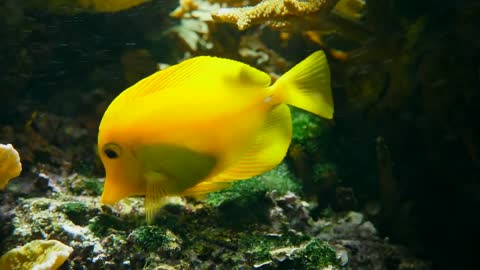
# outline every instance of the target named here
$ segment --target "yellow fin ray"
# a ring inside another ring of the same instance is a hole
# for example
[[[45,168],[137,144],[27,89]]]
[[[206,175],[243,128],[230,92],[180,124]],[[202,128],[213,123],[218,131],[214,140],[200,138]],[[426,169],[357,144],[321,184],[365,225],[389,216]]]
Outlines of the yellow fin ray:
[[[305,110],[331,120],[333,116],[333,101],[331,92],[330,73],[325,54],[321,51],[317,51],[295,66],[278,79],[272,87],[274,93],[277,92],[283,102]]]
[[[145,212],[147,223],[150,224],[153,222],[155,215],[164,205],[168,203],[168,199],[167,194],[162,187],[162,182],[165,182],[165,179],[158,181],[147,179],[147,185],[144,204],[145,206]],[[158,174],[157,177],[161,177]]]
[[[236,180],[247,179],[266,172],[272,169],[280,163],[285,156],[291,140],[292,135],[292,131],[290,111],[287,105],[283,104],[274,106],[268,114],[264,125],[256,135],[254,142],[240,160],[229,168],[217,175],[206,181],[213,182],[228,182]]]

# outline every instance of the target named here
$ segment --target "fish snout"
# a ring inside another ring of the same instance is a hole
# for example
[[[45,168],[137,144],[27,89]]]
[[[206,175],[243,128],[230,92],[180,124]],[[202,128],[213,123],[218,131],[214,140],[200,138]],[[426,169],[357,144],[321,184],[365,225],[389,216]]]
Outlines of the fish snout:
[[[100,201],[103,204],[113,205],[123,198],[126,197],[126,192],[122,191],[125,190],[121,188],[117,185],[115,185],[115,181],[112,180],[115,180],[108,177],[106,177],[103,192]]]

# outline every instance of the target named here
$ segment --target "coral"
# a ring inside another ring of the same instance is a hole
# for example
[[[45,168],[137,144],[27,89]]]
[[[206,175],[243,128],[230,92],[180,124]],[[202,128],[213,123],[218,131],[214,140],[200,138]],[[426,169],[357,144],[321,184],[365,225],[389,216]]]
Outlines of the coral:
[[[20,157],[18,153],[15,149],[11,144],[3,145],[5,144],[0,144],[0,190],[4,189],[10,179],[14,178],[20,175],[22,168],[20,161]]]
[[[212,14],[212,18],[216,21],[236,24],[239,30],[243,30],[254,24],[268,23],[271,26],[275,28],[285,28],[291,21],[291,17],[315,17],[322,13],[328,12],[335,5],[338,0],[309,0],[305,1],[293,0],[265,0],[254,6],[238,8],[222,8]]]
[[[54,270],[58,268],[66,261],[73,250],[72,248],[56,240],[34,240],[22,247],[13,249],[9,251],[0,258],[0,269],[5,270],[20,270],[24,269],[45,270]]]
[[[182,19],[180,25],[177,26],[170,29],[167,33],[175,33],[189,51],[196,52],[200,49],[207,50],[212,48],[213,44],[208,40],[209,32],[209,28],[206,22],[200,20],[192,19]]]
[[[208,50],[212,49],[214,45],[212,41],[211,33],[212,19],[210,14],[212,10],[220,9],[218,3],[212,3],[208,1],[184,0],[180,0],[179,5],[175,10],[170,13],[170,16],[174,18],[180,19],[180,24],[169,29],[166,33],[175,35],[189,52],[197,52],[200,50]]]
[[[272,77],[277,78],[282,74],[287,71],[291,64],[291,63],[281,56],[276,52],[264,43],[261,39],[261,32],[259,32],[249,35],[242,35],[240,41],[238,52],[244,62],[247,63],[264,71],[271,75]]]
[[[170,16],[177,18],[181,18],[185,16],[185,14],[191,11],[196,10],[197,10],[199,6],[198,3],[197,4],[195,0],[179,0],[179,5],[175,10],[170,13]]]
[[[289,43],[294,43],[300,33],[303,35],[302,39],[306,40],[310,43],[320,45],[330,51],[332,56],[337,59],[343,60],[348,58],[348,54],[338,49],[334,49],[340,44],[334,40],[331,42],[333,36],[340,39],[343,44],[345,40],[352,41],[356,43],[366,43],[371,37],[371,31],[364,22],[366,6],[365,1],[361,0],[265,0],[255,5],[258,1],[244,1],[240,3],[244,3],[249,2],[252,6],[237,7],[239,2],[233,1],[228,2],[229,7],[223,7],[219,9],[211,9],[211,16],[215,22],[219,22],[235,24],[239,30],[244,30],[254,25],[266,26],[272,29],[279,31],[282,47]],[[259,27],[259,29],[265,29],[265,27]]]

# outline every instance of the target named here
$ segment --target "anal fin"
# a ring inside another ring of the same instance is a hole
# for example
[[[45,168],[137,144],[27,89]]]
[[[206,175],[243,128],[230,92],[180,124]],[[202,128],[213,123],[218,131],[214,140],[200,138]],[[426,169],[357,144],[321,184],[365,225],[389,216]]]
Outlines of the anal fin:
[[[206,181],[198,184],[184,191],[181,195],[184,196],[191,196],[196,198],[197,199],[201,199],[208,193],[216,191],[230,187],[230,183],[226,182],[214,182]]]
[[[162,182],[165,182],[167,178],[166,176],[158,173],[152,173],[147,176],[147,183],[144,206],[145,204],[145,212],[147,223],[150,224],[153,222],[155,216],[162,207],[168,203],[168,199],[166,191],[162,187]]]
[[[247,179],[264,173],[274,168],[282,161],[285,156],[291,141],[292,133],[292,128],[290,110],[286,104],[280,104],[273,107],[267,115],[264,125],[260,128],[248,150],[240,157],[238,161],[224,171],[205,181],[208,182],[229,182],[237,180]]]

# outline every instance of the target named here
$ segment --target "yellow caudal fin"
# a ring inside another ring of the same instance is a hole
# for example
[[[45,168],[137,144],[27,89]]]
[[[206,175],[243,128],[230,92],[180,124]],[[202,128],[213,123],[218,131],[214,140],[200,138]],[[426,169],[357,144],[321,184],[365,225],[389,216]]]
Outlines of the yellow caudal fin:
[[[266,172],[274,168],[282,161],[285,156],[290,143],[292,135],[292,131],[290,111],[287,105],[280,104],[273,107],[269,113],[263,126],[256,135],[255,140],[246,152],[240,157],[238,161],[224,171],[210,179],[205,180],[208,182],[227,182],[244,179],[247,179]]]
[[[330,77],[330,73],[326,57],[323,51],[317,51],[309,56],[286,73],[277,80],[272,87],[272,91],[278,93],[282,101],[293,106],[300,108],[328,119],[333,118],[333,113],[334,109],[331,91]]]

